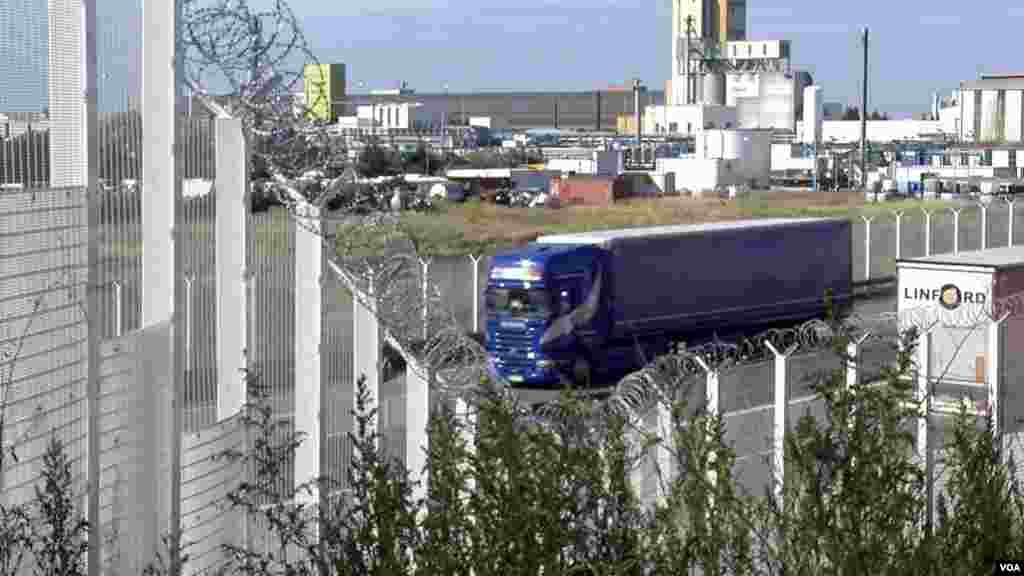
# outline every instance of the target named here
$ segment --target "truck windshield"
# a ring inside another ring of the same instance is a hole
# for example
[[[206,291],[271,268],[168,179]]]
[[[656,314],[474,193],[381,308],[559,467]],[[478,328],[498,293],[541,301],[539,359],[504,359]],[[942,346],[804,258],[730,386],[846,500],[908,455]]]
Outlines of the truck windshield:
[[[545,317],[549,315],[550,308],[549,304],[550,300],[548,294],[541,290],[530,290],[519,288],[511,289],[491,289],[486,292],[486,302],[488,313],[494,313],[507,314],[515,316],[536,316]]]

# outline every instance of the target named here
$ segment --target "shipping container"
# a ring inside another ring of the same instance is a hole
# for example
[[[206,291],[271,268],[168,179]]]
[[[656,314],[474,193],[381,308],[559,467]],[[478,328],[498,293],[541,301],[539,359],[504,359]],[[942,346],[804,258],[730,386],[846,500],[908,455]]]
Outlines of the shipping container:
[[[957,386],[966,390],[977,389],[983,397],[997,379],[1001,408],[996,416],[1001,431],[1020,430],[1024,415],[1024,330],[1024,246],[1013,246],[911,259],[898,260],[898,304],[900,323],[904,329],[914,326],[930,329],[929,373],[936,386]],[[1005,317],[995,340],[990,337],[989,320]],[[997,365],[991,365],[994,355]]]
[[[608,206],[615,202],[615,179],[610,177],[590,176],[571,176],[566,178],[557,177],[552,179],[551,186],[552,196],[557,197],[562,204],[572,205]]]

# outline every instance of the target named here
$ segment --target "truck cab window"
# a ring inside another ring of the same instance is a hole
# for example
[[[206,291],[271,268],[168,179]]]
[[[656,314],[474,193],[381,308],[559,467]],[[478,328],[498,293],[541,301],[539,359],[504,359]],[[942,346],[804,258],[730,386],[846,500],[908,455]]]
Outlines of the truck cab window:
[[[549,315],[550,310],[548,294],[542,290],[513,288],[511,289],[491,289],[486,294],[486,304],[489,313],[506,314],[516,316],[536,316],[545,317]]]

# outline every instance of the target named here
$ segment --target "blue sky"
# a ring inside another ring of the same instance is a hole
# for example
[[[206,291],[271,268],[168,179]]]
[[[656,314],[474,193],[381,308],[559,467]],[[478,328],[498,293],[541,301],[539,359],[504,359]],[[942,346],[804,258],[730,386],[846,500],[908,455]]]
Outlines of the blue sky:
[[[637,76],[660,89],[670,73],[670,0],[355,0],[289,0],[319,60],[347,62],[350,87],[362,81],[373,87],[393,87],[402,79],[421,92],[440,91],[446,82],[452,91],[491,90],[592,90]],[[750,39],[790,39],[793,43],[794,66],[809,70],[823,87],[826,100],[858,104],[861,72],[858,30],[865,24],[872,29],[870,108],[900,115],[928,110],[932,90],[948,93],[961,80],[976,77],[979,72],[1024,71],[1024,63],[1012,46],[1024,24],[1024,0],[979,0],[971,4],[949,0],[861,0],[855,3],[832,0],[748,0],[748,30]],[[37,109],[45,91],[45,0],[0,0],[0,83],[0,107],[7,109]],[[139,77],[137,57],[139,0],[102,0],[99,6],[103,23],[101,64],[124,84]],[[249,0],[252,5],[266,4],[268,0]]]
[[[320,0],[290,0],[295,13],[303,20],[307,38],[320,61],[346,61],[351,86],[361,80],[374,87],[394,86],[402,79],[420,91],[439,91],[446,81],[452,90],[588,90],[637,76],[662,88],[670,72],[670,0],[517,0],[508,3],[491,0],[390,0],[331,2]],[[1024,24],[1024,0],[979,0],[971,4],[949,0],[862,0],[853,3],[830,0],[748,0],[748,35],[750,39],[791,39],[795,66],[809,70],[823,87],[826,100],[858,103],[861,69],[858,31],[867,24],[872,35],[869,107],[896,114],[928,111],[931,91],[950,92],[960,80],[976,77],[979,71],[1024,71],[1024,61],[1010,47]]]

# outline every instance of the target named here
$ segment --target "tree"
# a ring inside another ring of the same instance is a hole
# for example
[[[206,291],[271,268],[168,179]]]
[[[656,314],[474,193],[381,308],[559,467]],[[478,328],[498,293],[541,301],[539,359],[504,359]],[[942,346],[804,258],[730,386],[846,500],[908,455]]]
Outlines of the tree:
[[[877,109],[869,115],[868,119],[874,121],[884,120],[882,116]]]
[[[363,150],[359,161],[357,169],[359,173],[367,177],[392,176],[398,173],[398,160],[392,151],[383,148],[374,143],[370,143]]]
[[[89,547],[87,539],[88,524],[76,508],[73,487],[71,464],[64,452],[62,443],[54,436],[50,441],[44,454],[41,478],[42,485],[35,488],[33,550],[36,573],[42,576],[82,576],[86,575],[85,555]]]
[[[860,115],[858,107],[850,107],[848,106],[844,112],[842,119],[847,121],[854,120],[860,120]]]

